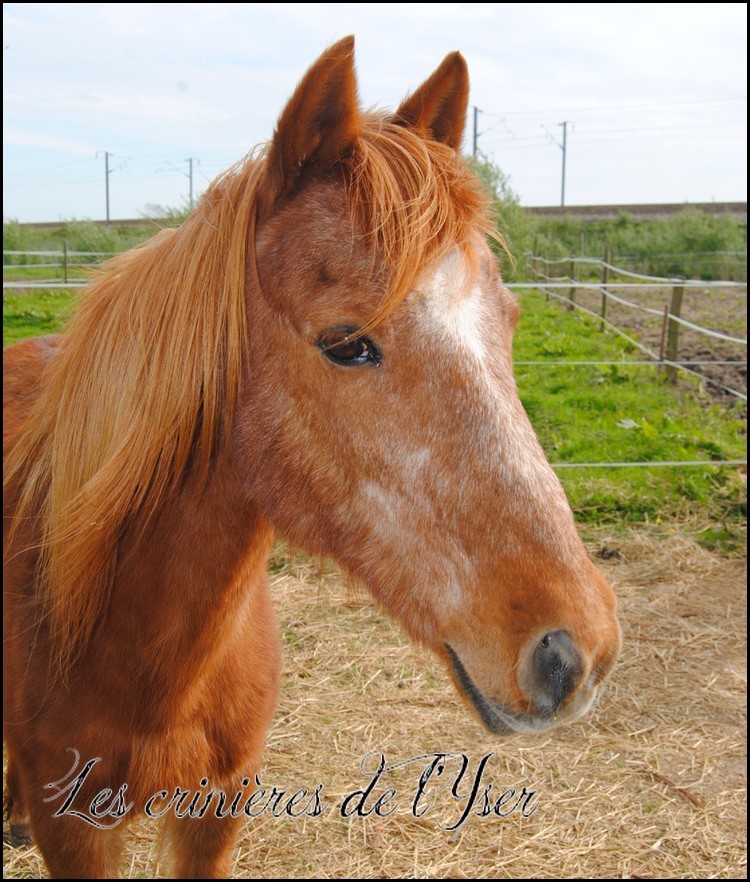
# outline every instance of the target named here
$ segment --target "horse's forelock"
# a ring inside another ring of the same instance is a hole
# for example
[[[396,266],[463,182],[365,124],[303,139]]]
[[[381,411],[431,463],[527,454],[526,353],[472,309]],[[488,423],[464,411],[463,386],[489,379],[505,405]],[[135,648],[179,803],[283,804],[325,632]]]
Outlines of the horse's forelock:
[[[349,162],[349,190],[351,206],[359,225],[371,239],[386,267],[389,278],[387,291],[378,311],[361,330],[365,332],[383,320],[396,309],[414,287],[419,277],[447,252],[458,246],[471,259],[471,245],[478,235],[492,238],[503,245],[491,215],[490,203],[478,181],[453,149],[441,143],[424,139],[409,129],[376,115],[365,118],[357,147]]]

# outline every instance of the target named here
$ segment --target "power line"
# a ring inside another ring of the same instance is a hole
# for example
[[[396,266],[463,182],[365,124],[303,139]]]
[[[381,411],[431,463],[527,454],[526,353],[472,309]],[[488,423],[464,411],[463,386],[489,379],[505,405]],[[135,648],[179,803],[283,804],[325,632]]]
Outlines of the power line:
[[[747,99],[746,96],[735,98],[721,98],[678,101],[659,101],[644,103],[616,105],[604,105],[577,107],[564,109],[564,113],[574,113],[582,115],[589,113],[606,113],[610,112],[619,114],[624,110],[644,110],[661,114],[668,112],[671,107],[682,107],[687,105],[733,103],[746,105]],[[527,110],[509,111],[484,111],[488,117],[537,116],[561,113],[561,107],[553,108],[539,108]]]

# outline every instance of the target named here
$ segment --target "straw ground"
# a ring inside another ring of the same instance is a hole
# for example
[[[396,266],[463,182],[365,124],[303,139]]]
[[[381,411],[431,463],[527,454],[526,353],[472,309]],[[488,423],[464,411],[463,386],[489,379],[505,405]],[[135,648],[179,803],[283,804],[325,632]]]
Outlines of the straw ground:
[[[554,733],[500,741],[486,734],[462,705],[440,666],[409,643],[386,617],[329,566],[321,567],[278,546],[271,565],[273,590],[285,643],[285,668],[279,709],[268,739],[261,786],[286,793],[247,822],[232,874],[237,877],[300,878],[746,878],[746,778],[745,697],[746,667],[746,561],[713,555],[682,535],[662,529],[658,534],[599,535],[590,545],[620,596],[625,649],[605,695],[589,717]],[[129,834],[130,878],[159,876],[167,872],[166,854],[143,812]],[[39,877],[45,871],[35,849],[5,847],[5,877]],[[382,754],[393,771],[382,773],[358,811],[353,793],[367,789]],[[436,766],[416,804],[421,778],[438,753],[452,753],[440,778]],[[483,776],[466,823],[458,825],[480,766]],[[510,790],[497,814],[477,815]],[[452,792],[462,755],[469,761],[465,775]],[[372,809],[379,797],[381,815]]]

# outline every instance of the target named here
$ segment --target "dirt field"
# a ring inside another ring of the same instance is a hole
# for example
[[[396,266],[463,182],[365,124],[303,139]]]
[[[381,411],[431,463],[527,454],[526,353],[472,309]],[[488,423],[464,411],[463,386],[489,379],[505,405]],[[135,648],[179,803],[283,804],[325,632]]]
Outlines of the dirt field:
[[[619,593],[625,643],[623,655],[599,704],[588,718],[551,734],[500,740],[487,735],[462,704],[438,663],[402,638],[396,627],[365,598],[354,595],[334,569],[320,575],[306,559],[275,555],[272,583],[285,644],[285,668],[278,714],[269,735],[262,785],[291,793],[318,789],[321,814],[307,797],[299,817],[273,817],[270,809],[248,823],[237,853],[233,876],[253,878],[746,878],[746,561],[715,556],[680,535],[667,531],[616,538],[603,534],[589,546]],[[125,873],[134,878],[164,875],[167,866],[152,827],[141,821],[135,827]],[[382,753],[388,766],[401,766],[380,776],[360,810],[366,813],[389,788],[396,792],[381,807],[395,809],[388,817],[342,817],[341,807],[357,808],[353,794],[369,784]],[[437,754],[455,754],[444,767],[451,786],[465,755],[468,769],[455,794],[435,783],[415,806],[420,777]],[[467,807],[470,782],[481,769],[480,795],[491,782],[493,800],[511,788],[516,794],[504,803],[506,816],[476,814],[483,802],[478,799],[464,824],[456,824]],[[5,877],[39,877],[43,867],[34,849],[5,847]]]

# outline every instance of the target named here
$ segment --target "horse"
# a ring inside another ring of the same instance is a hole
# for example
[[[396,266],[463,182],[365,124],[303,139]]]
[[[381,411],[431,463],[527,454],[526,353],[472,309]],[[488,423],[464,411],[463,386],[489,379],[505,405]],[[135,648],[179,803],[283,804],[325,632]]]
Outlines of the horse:
[[[544,732],[587,713],[621,649],[615,594],[582,545],[568,501],[529,423],[514,382],[511,349],[520,309],[502,281],[491,244],[499,236],[488,197],[460,155],[469,95],[467,62],[455,51],[395,111],[362,110],[357,97],[353,37],[331,45],[307,71],[279,118],[272,139],[214,181],[186,221],[102,266],[62,334],[20,342],[4,352],[5,413],[4,684],[7,798],[12,826],[28,826],[53,877],[111,877],[119,871],[127,809],[202,780],[218,791],[237,793],[257,774],[281,682],[281,644],[265,571],[277,535],[313,555],[331,558],[366,588],[414,641],[437,654],[471,713],[496,736]],[[168,811],[165,825],[177,877],[226,877],[240,821],[226,813],[186,819]]]

